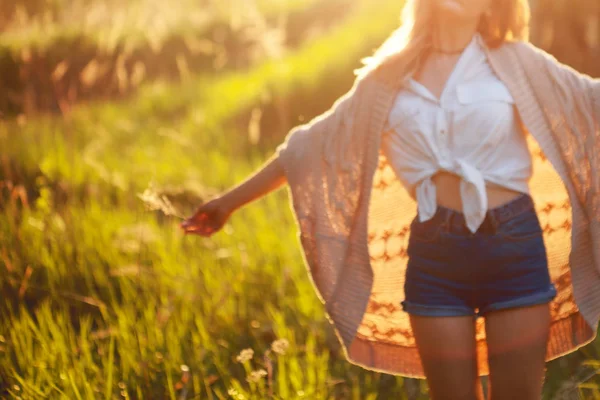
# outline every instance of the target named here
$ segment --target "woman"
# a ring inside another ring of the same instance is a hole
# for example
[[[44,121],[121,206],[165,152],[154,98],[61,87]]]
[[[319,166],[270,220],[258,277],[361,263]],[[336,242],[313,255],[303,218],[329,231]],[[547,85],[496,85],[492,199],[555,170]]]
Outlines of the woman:
[[[492,399],[540,399],[544,375],[544,362],[573,351],[595,339],[600,310],[600,180],[597,174],[600,150],[600,81],[580,74],[528,43],[529,11],[526,0],[413,0],[406,3],[402,24],[358,73],[355,85],[324,114],[291,131],[277,153],[258,173],[227,193],[203,205],[183,226],[186,233],[210,235],[219,230],[233,211],[275,189],[287,182],[308,270],[349,361],[372,370],[427,379],[432,399],[483,399],[480,376],[489,374],[489,394]]]

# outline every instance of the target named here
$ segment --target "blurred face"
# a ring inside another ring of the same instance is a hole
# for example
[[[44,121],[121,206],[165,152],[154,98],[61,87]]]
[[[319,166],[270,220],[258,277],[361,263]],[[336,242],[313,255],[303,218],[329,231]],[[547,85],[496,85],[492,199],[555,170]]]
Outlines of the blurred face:
[[[481,15],[489,9],[493,0],[433,0],[436,11],[440,17],[444,17],[469,20],[474,19],[479,19]]]

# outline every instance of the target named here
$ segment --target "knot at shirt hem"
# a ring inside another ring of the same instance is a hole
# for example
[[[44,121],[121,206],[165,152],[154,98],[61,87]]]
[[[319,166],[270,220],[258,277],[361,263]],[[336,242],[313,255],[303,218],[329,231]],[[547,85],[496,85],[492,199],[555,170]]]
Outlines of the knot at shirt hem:
[[[451,172],[455,173],[461,177],[460,188],[460,193],[463,206],[463,212],[466,224],[469,230],[473,233],[477,232],[485,217],[487,209],[487,194],[485,185],[485,181],[482,174],[479,170],[462,159],[459,158],[454,161]],[[436,187],[431,178],[437,170],[424,179],[416,189],[419,221],[422,222],[429,220],[435,215],[437,208],[437,192]]]

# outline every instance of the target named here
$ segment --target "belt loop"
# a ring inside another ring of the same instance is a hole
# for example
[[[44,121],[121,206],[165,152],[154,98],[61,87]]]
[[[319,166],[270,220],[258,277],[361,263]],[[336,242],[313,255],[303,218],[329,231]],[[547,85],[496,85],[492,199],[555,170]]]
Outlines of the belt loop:
[[[455,220],[456,214],[455,212],[449,212],[448,219],[448,226],[447,230],[448,232],[452,232],[454,229]]]

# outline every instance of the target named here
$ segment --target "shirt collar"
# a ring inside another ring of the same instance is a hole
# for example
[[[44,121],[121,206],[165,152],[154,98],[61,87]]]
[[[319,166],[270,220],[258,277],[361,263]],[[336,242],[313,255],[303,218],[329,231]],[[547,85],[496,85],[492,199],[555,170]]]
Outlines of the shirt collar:
[[[483,51],[482,45],[484,47],[483,39],[480,33],[476,32],[471,39],[471,40],[460,55],[454,67],[447,80],[443,94],[453,86],[455,86],[455,82],[467,67],[467,63],[474,58],[475,54]],[[413,75],[412,73],[404,80],[403,87],[410,90],[437,103],[442,100],[436,98],[429,90],[413,79]]]

